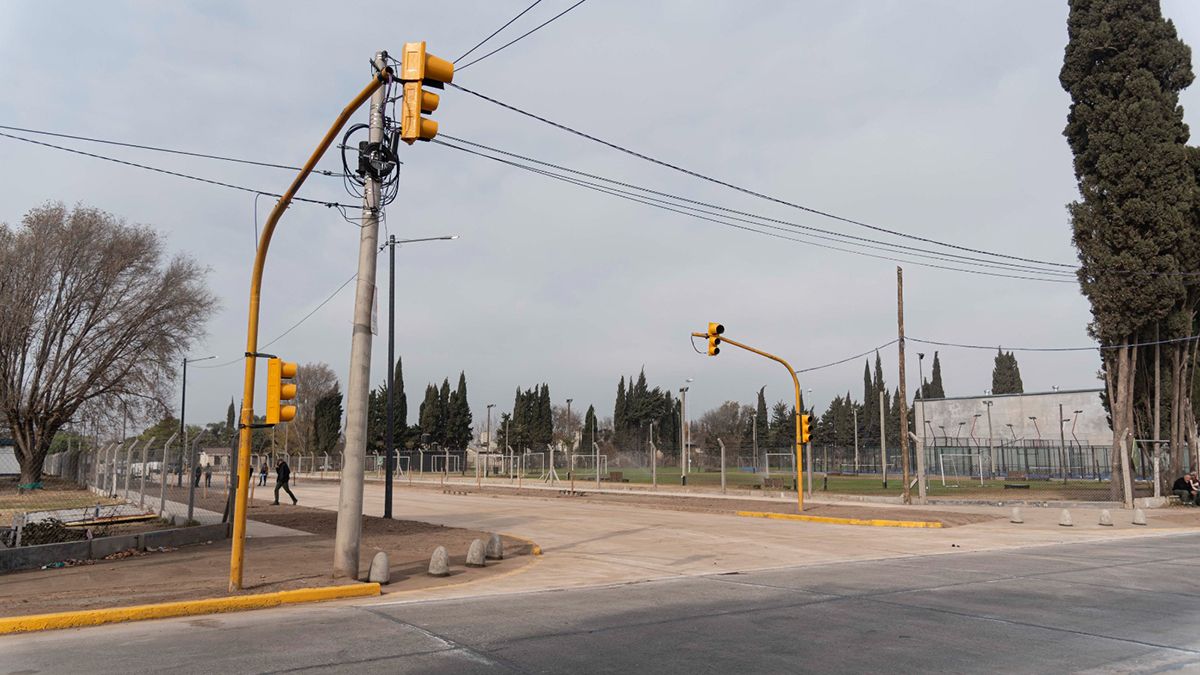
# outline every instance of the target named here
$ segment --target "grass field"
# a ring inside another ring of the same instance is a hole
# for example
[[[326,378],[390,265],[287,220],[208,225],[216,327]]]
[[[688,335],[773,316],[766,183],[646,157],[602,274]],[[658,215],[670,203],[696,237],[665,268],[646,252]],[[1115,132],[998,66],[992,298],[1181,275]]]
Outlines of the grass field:
[[[0,525],[7,526],[11,524],[14,515],[20,512],[81,508],[101,504],[113,504],[121,501],[99,496],[73,483],[54,478],[46,477],[43,482],[46,488],[18,493],[16,480],[0,481]]]

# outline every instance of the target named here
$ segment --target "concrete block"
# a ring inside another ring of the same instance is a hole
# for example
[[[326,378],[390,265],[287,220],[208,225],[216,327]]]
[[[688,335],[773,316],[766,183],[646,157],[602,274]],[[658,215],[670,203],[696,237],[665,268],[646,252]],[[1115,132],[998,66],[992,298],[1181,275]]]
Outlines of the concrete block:
[[[1144,510],[1140,508],[1135,508],[1133,516],[1132,524],[1135,525],[1146,526],[1146,516]]]
[[[1059,524],[1060,526],[1069,527],[1073,526],[1072,519],[1069,510],[1063,508],[1060,514]]]
[[[133,534],[129,535],[96,538],[91,540],[90,558],[101,559],[111,554],[130,549],[142,550],[141,535]]]
[[[474,539],[471,543],[466,556],[466,566],[481,567],[486,565],[485,556],[485,545],[481,539]]]
[[[449,576],[448,555],[444,546],[438,546],[434,551],[431,557],[428,573],[432,576]]]
[[[1171,496],[1149,497],[1135,498],[1134,503],[1135,507],[1145,509],[1155,509],[1168,507],[1178,499],[1172,494]]]
[[[7,549],[0,549],[0,572],[30,569],[35,569],[47,564],[73,559],[88,559],[91,551],[91,542],[87,540],[80,541],[39,545]]]
[[[1105,509],[1100,512],[1099,521],[1099,525],[1104,526],[1113,526],[1113,522],[1111,514],[1109,510]]]
[[[502,540],[499,534],[493,533],[490,536],[486,546],[485,557],[488,559],[499,560],[503,559],[503,545]]]
[[[225,539],[229,536],[229,524],[218,523],[213,525],[205,525],[142,533],[142,546],[147,549],[165,547],[177,547]]]
[[[1013,507],[1011,513],[1010,522],[1019,524],[1024,522],[1023,517],[1021,511],[1019,507]]]
[[[390,567],[387,553],[382,551],[377,552],[372,561],[369,572],[368,581],[383,584],[388,584],[390,580]]]

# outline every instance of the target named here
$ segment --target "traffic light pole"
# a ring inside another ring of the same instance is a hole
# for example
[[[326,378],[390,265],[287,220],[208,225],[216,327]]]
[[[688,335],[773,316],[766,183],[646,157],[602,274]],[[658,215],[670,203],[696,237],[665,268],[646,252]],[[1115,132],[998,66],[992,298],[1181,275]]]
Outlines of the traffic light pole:
[[[229,587],[230,592],[242,589],[243,575],[243,563],[252,440],[253,408],[261,286],[267,252],[276,226],[298,191],[352,114],[387,82],[392,79],[391,69],[383,68],[361,92],[343,109],[289,187],[273,208],[265,223],[257,246],[250,284],[243,401],[240,413],[237,487],[234,508]]]
[[[358,579],[363,505],[364,473],[372,340],[371,319],[375,291],[381,183],[369,173],[365,178],[363,201],[363,220],[360,229],[360,245],[352,333],[352,345],[346,396],[347,414],[343,465],[341,471],[340,490],[334,548],[334,578]],[[383,125],[385,94],[382,88],[377,88],[371,97],[369,113],[369,143],[381,144],[384,138]],[[376,66],[382,72],[386,67],[384,54],[380,52],[375,55]]]
[[[797,473],[797,496],[799,512],[804,510],[803,462],[803,449],[801,425],[801,416],[803,412],[801,401],[801,387],[795,371],[784,359],[769,353],[730,339],[724,335],[719,336],[722,344],[726,343],[772,360],[784,366],[787,370],[793,382],[795,390],[795,465]],[[711,337],[706,333],[692,333],[692,337],[706,338]]]

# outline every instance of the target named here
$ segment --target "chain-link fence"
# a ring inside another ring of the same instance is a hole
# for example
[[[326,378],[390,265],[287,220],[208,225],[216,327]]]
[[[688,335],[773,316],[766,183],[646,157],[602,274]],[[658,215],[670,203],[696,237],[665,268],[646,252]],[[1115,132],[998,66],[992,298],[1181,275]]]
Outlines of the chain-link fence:
[[[174,436],[167,440],[137,439],[76,448],[48,455],[43,464],[43,477],[39,484],[22,485],[16,476],[0,476],[0,545],[9,547],[56,543],[193,524],[215,524],[230,521],[232,482],[231,466],[206,463],[197,438],[188,453]]]

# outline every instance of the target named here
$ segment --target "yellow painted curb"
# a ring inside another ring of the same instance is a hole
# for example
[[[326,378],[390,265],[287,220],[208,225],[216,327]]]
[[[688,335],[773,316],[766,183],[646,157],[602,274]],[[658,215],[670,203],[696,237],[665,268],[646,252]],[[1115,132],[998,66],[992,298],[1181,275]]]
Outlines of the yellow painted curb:
[[[258,609],[290,604],[346,598],[381,595],[379,583],[364,583],[314,588],[291,590],[268,593],[124,607],[0,618],[0,634],[4,634],[92,626],[112,623]]]
[[[917,528],[942,528],[943,524],[938,521],[909,521],[878,519],[866,519],[820,516],[748,511],[738,511],[737,516],[822,523],[880,527]]]

